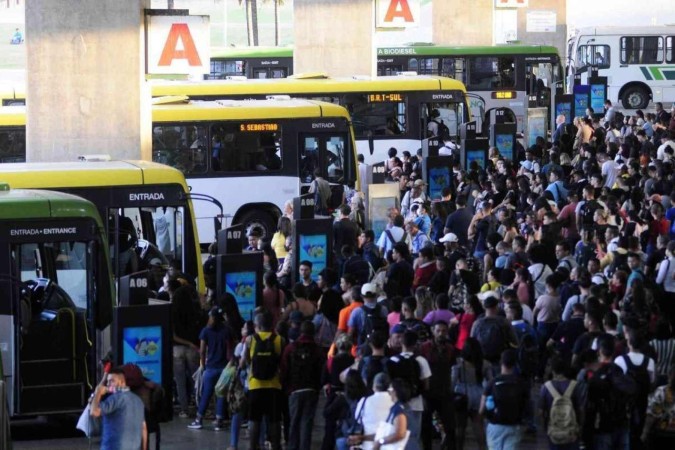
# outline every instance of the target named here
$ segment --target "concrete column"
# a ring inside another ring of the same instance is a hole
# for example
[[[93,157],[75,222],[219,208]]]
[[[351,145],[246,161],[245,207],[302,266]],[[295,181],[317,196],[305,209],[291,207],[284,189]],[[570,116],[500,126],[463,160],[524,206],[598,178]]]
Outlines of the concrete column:
[[[348,1],[322,0],[294,0],[294,73],[326,72],[331,76],[376,75],[376,54],[373,47],[374,29],[375,22],[373,4],[373,0],[352,0]]]
[[[26,2],[27,88],[27,161],[71,161],[81,154],[107,153],[116,158],[151,159],[151,122],[149,94],[144,87],[145,60],[144,9],[150,7],[150,0],[33,0]]]
[[[492,45],[493,27],[493,10],[494,0],[437,0],[432,3],[433,19],[433,42],[437,45],[463,46],[468,45]]]

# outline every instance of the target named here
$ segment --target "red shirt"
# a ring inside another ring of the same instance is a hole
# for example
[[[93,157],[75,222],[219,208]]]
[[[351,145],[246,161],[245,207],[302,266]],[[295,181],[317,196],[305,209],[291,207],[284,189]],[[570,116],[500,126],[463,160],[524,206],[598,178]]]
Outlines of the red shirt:
[[[415,271],[414,278],[412,286],[414,290],[418,287],[427,285],[436,271],[436,265],[434,260],[416,267],[418,268]]]
[[[467,313],[463,313],[459,315],[459,324],[458,322],[459,330],[458,337],[456,347],[459,351],[463,348],[464,343],[470,336],[471,329],[473,324],[476,319],[475,314]]]
[[[664,218],[659,219],[661,220],[654,220],[650,222],[649,229],[649,237],[650,243],[655,245],[657,239],[659,235],[668,235],[670,228],[670,221]]]

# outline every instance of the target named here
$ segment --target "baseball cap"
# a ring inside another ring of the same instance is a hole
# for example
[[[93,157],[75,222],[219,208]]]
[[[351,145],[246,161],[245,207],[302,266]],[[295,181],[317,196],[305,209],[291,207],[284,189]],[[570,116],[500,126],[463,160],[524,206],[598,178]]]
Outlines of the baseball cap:
[[[400,324],[395,324],[391,329],[391,334],[402,334],[406,332],[406,328],[404,325]]]
[[[443,237],[439,239],[439,242],[444,243],[449,242],[447,243],[451,243],[458,242],[458,238],[456,234],[452,233],[448,233],[443,236]]]
[[[367,297],[375,297],[377,293],[377,288],[376,284],[372,283],[365,283],[362,285],[361,292],[362,296]]]
[[[421,187],[426,185],[426,183],[425,181],[421,179],[418,179],[414,181],[414,186],[417,187]]]

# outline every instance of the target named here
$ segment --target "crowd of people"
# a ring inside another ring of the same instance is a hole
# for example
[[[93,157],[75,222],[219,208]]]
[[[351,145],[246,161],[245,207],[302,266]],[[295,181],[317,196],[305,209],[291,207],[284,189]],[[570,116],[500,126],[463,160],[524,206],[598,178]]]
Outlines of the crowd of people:
[[[167,275],[164,288],[174,306],[174,369],[180,418],[191,417],[191,373],[199,371],[195,417],[188,427],[197,430],[209,426],[205,420],[213,414],[213,430],[230,429],[230,449],[240,448],[241,429],[247,425],[248,448],[314,448],[311,442],[322,441],[321,449],[430,448],[438,440],[442,448],[463,449],[469,424],[480,448],[517,449],[525,434],[543,430],[551,449],[624,449],[657,448],[675,443],[675,161],[675,106],[670,114],[657,105],[657,113],[623,118],[608,101],[603,119],[593,113],[570,122],[560,116],[550,142],[542,138],[527,149],[518,144],[517,160],[511,161],[492,148],[485,166],[462,167],[452,147],[446,152],[454,177],[439,199],[429,199],[419,158],[392,149],[386,162],[387,181],[401,186],[401,208],[391,208],[387,228],[377,234],[366,226],[363,195],[352,192],[336,212],[333,234],[334,261],[313,278],[311,261],[299,261],[299,274],[292,276],[293,205],[289,202],[273,237],[265,240],[257,229],[249,233],[247,251],[263,251],[265,269],[263,297],[252,321],[243,320],[231,295],[214,295],[201,303],[195,289],[179,277]],[[323,437],[313,436],[316,413],[324,415]],[[215,415],[210,402],[215,393]]]

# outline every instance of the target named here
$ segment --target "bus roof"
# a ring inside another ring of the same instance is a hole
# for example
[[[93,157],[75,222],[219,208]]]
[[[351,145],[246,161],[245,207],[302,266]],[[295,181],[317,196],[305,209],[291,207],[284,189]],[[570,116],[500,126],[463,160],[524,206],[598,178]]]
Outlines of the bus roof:
[[[153,96],[179,95],[196,96],[214,96],[284,94],[309,94],[365,92],[433,90],[437,89],[466,91],[464,85],[459,81],[447,77],[420,75],[402,75],[398,76],[334,78],[328,77],[305,79],[301,77],[280,79],[217,80],[177,81],[154,80],[150,82]]]
[[[26,111],[24,106],[8,106],[0,108],[0,126],[26,126]]]
[[[502,55],[535,54],[558,54],[557,48],[553,46],[513,44],[490,46],[439,46],[432,44],[424,45],[409,45],[394,47],[384,47],[378,48],[377,56],[409,56],[418,55],[422,56],[433,55]]]
[[[593,27],[586,27],[577,29],[574,36],[591,35],[597,35],[601,36],[606,35],[644,35],[648,36],[655,35],[663,35],[675,33],[675,25],[661,25],[659,26],[615,26]]]
[[[157,184],[180,184],[187,193],[187,185],[183,174],[177,169],[161,164],[147,161],[125,160],[113,161],[48,162],[22,163],[8,163],[0,164],[0,180],[8,182],[10,186],[14,186],[18,188],[29,187],[33,189],[95,187],[130,186]]]
[[[257,47],[211,47],[211,59],[236,58],[258,58],[293,57],[293,47],[259,46]]]
[[[186,104],[178,105],[154,105],[152,111],[153,123],[181,120],[229,120],[268,119],[296,118],[307,117],[342,117],[348,120],[350,119],[349,113],[344,107],[327,102],[298,99],[270,99],[266,100],[227,100],[205,101],[192,101]],[[187,112],[190,117],[185,117]]]
[[[10,190],[0,190],[0,219],[25,219],[78,217],[95,219],[98,225],[103,226],[100,217],[95,205],[89,201],[77,196],[60,192],[45,190],[8,189]],[[0,180],[4,180],[0,173]]]

